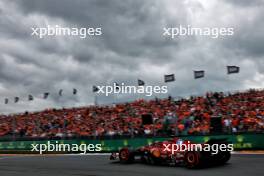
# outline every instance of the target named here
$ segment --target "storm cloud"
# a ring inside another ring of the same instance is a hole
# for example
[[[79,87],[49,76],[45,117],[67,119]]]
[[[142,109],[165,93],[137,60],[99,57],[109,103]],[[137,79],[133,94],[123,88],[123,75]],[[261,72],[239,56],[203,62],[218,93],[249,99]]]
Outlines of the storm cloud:
[[[147,85],[164,85],[163,75],[174,73],[177,81],[168,84],[170,95],[175,96],[201,95],[208,91],[230,91],[264,87],[264,37],[263,33],[264,25],[264,3],[260,0],[249,1],[227,0],[213,0],[209,1],[199,0],[186,0],[182,1],[164,0],[62,0],[2,0],[0,4],[0,102],[0,113],[10,113],[28,111],[37,111],[51,107],[59,108],[64,107],[74,107],[90,105],[94,103],[93,85],[104,85],[116,82],[123,82],[129,85],[136,85],[138,78],[144,80]],[[101,27],[103,34],[99,36],[90,36],[84,39],[66,36],[51,36],[41,39],[35,36],[31,36],[31,27],[44,27],[48,25],[57,25],[71,27]],[[234,27],[234,36],[222,36],[216,39],[204,36],[180,36],[174,39],[162,36],[164,27],[177,27],[181,25],[189,25],[197,27]],[[97,101],[101,104],[130,101],[140,97],[136,95],[119,95],[109,97],[99,96]],[[226,75],[226,65],[237,65],[241,67],[241,74]],[[193,70],[205,70],[206,74],[205,79],[193,80]],[[42,100],[43,92],[51,92],[50,97],[46,100]],[[26,101],[29,93],[35,96],[35,101],[31,102]],[[16,104],[12,102],[15,96],[21,97],[21,101]],[[72,95],[72,88],[78,89],[78,95]],[[4,98],[10,98],[9,105],[4,104]],[[58,96],[58,90],[64,89],[62,97]],[[163,98],[169,95],[156,95]]]

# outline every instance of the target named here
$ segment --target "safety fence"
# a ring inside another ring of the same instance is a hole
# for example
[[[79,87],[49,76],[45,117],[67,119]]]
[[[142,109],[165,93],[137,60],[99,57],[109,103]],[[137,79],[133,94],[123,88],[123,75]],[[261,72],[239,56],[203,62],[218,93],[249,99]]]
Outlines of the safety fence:
[[[156,141],[161,141],[166,140],[171,138],[161,137],[163,138],[152,137],[154,138],[143,138],[121,139],[110,139],[100,140],[84,139],[62,140],[50,140],[50,143],[54,143],[57,141],[62,144],[75,144],[79,145],[84,144],[102,144],[102,152],[107,152],[116,151],[125,146],[129,146],[132,148],[136,148],[145,145],[150,144]],[[201,143],[205,142],[212,138],[216,139],[220,139],[225,138],[230,142],[234,144],[234,150],[264,150],[264,133],[260,134],[250,134],[228,135],[220,135],[198,136],[185,136],[180,138],[187,139],[194,142]],[[32,147],[32,144],[46,144],[49,142],[46,140],[38,141],[6,141],[0,142],[0,151],[31,151]]]

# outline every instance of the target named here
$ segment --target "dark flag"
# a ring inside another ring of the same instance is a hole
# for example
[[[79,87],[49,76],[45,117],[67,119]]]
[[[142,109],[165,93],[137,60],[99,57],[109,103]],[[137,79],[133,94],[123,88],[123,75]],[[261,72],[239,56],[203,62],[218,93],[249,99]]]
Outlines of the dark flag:
[[[5,98],[5,104],[8,104],[9,99],[7,98]]]
[[[34,99],[32,95],[28,95],[28,99],[29,101],[33,101]]]
[[[77,89],[73,88],[73,95],[76,95],[77,93]]]
[[[171,75],[166,75],[164,76],[165,82],[166,84],[166,82],[170,82],[175,81],[175,77],[174,74],[169,74]]]
[[[14,100],[15,104],[16,103],[19,101],[19,97],[15,97]]]
[[[236,66],[227,66],[227,74],[239,73],[240,67]]]
[[[205,71],[201,70],[199,71],[194,71],[194,78],[196,79],[203,78],[205,75]]]
[[[59,96],[62,96],[63,90],[64,89],[60,89],[59,92]]]
[[[99,90],[100,89],[96,86],[93,86],[93,92],[98,92]]]
[[[49,94],[47,91],[46,94],[45,92],[43,98],[46,99],[48,98]]]
[[[145,84],[146,83],[142,80],[138,79],[138,86],[144,86]]]
[[[120,89],[120,85],[119,84],[115,82],[116,87],[114,88],[118,91]]]

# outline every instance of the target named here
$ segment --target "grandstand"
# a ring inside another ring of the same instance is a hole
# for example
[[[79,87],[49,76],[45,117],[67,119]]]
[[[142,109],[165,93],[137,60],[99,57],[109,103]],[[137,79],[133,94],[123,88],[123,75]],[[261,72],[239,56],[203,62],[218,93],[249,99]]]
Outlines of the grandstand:
[[[221,92],[210,92],[203,96],[191,97],[184,99],[174,100],[170,97],[166,99],[156,99],[148,101],[142,99],[127,103],[104,106],[90,106],[77,108],[63,109],[49,109],[39,112],[26,112],[22,114],[8,115],[0,115],[0,136],[2,139],[7,138],[13,139],[24,138],[45,138],[43,139],[58,138],[93,137],[96,138],[126,136],[126,137],[143,136],[160,136],[183,135],[207,135],[213,132],[215,126],[212,125],[212,119],[216,117],[220,119],[221,133],[261,132],[264,132],[264,90],[256,90],[252,89],[247,91],[230,94],[225,94]],[[152,121],[146,123],[144,118],[145,114],[150,116]]]

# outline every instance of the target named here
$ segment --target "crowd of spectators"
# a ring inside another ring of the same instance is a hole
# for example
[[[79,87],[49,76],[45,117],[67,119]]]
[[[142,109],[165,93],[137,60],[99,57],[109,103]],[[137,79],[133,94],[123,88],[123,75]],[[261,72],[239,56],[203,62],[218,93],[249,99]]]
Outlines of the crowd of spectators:
[[[210,123],[212,118],[218,117],[222,119],[223,132],[227,133],[250,132],[264,132],[264,90],[249,90],[249,91],[231,94],[217,93],[218,92],[208,93],[204,96],[198,96],[177,100],[177,101],[170,97],[166,99],[154,99],[149,101],[141,99],[133,102],[104,106],[91,106],[67,109],[49,109],[39,112],[10,115],[0,115],[0,137],[7,136],[34,137],[42,138],[55,137],[72,137],[91,136],[95,137],[110,136],[124,136],[161,135],[175,135],[208,134],[212,129]],[[141,116],[146,114],[150,114],[153,118],[153,123],[143,125]]]

